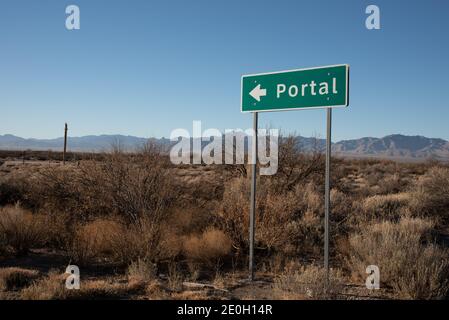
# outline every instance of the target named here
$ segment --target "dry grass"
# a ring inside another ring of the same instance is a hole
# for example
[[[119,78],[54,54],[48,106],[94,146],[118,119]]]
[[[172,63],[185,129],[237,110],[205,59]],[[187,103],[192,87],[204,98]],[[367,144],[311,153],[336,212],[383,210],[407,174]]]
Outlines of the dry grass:
[[[142,259],[138,259],[130,264],[127,270],[127,274],[129,282],[146,283],[156,278],[156,267],[153,263],[146,261]]]
[[[209,228],[200,235],[199,236],[193,235],[184,240],[183,251],[187,258],[192,260],[211,265],[215,265],[219,259],[223,258],[231,252],[231,241],[227,235],[223,231],[211,228]]]
[[[86,221],[106,215],[118,215],[128,222],[136,222],[141,219],[149,219],[156,222],[162,219],[165,209],[170,206],[173,195],[170,191],[173,180],[167,166],[167,160],[157,153],[153,153],[145,150],[137,154],[129,155],[116,150],[109,154],[105,154],[102,161],[88,160],[81,162],[79,166],[44,166],[35,170],[31,176],[17,179],[14,185],[26,185],[23,191],[24,204],[41,211],[68,213],[78,221],[82,220]]]
[[[392,287],[400,297],[411,298],[441,298],[445,296],[449,288],[449,256],[447,251],[425,242],[430,240],[430,233],[433,228],[433,223],[427,220],[404,218],[397,223],[383,222],[371,225],[361,226],[360,233],[352,235],[349,240],[351,246],[349,261],[350,269],[361,279],[366,278],[365,269],[368,265],[377,265],[380,269],[380,275],[381,285]]]
[[[449,221],[449,168],[445,167],[433,167],[416,181],[412,195],[412,202],[411,206],[413,211],[418,215],[422,215],[436,217],[446,222]]]
[[[68,252],[74,263],[85,265],[102,259],[114,263],[121,265],[126,265],[140,258],[150,261],[151,260],[156,261],[163,258],[167,258],[168,253],[163,251],[160,226],[145,219],[129,225],[113,220],[98,219],[76,228],[75,235]]]
[[[0,237],[6,246],[10,246],[16,255],[22,255],[27,253],[32,248],[40,247],[45,239],[45,225],[42,220],[17,205],[15,206],[8,206],[0,209]]]
[[[144,287],[139,283],[117,282],[112,279],[108,280],[85,280],[81,279],[80,290],[69,290],[65,288],[65,280],[67,275],[53,271],[46,277],[36,281],[28,287],[22,290],[21,295],[21,299],[28,300],[61,300],[74,299],[79,300],[102,299],[117,299],[126,298],[133,294],[137,294],[143,291]]]
[[[121,225],[114,221],[102,219],[98,219],[86,224],[75,227],[75,233],[73,239],[69,245],[68,251],[70,257],[74,263],[82,266],[93,262],[94,259],[105,256],[110,253],[114,239],[123,234],[123,229]]]
[[[21,292],[21,299],[28,300],[57,300],[66,299],[68,295],[68,290],[65,289],[65,281],[66,275],[62,274],[52,271],[44,278],[36,281],[26,288]]]
[[[321,299],[337,299],[342,290],[344,281],[340,270],[332,269],[330,271],[329,284],[326,284],[326,272],[324,268],[313,265],[303,266],[292,263],[275,279],[274,288],[276,298],[281,299],[312,299],[316,300]]]
[[[110,280],[96,280],[84,281],[80,290],[70,290],[69,298],[72,299],[88,300],[95,299],[120,299],[127,298],[133,294],[139,293],[143,288],[140,283],[118,283],[112,279]]]
[[[323,209],[322,195],[318,192],[317,187],[311,182],[305,185],[297,185],[293,190],[280,194],[271,192],[271,181],[261,180],[259,184],[259,191],[257,199],[257,224],[256,235],[257,247],[272,252],[281,252],[288,255],[311,252],[316,245],[322,241],[322,229],[320,216]],[[243,252],[248,245],[247,241],[249,206],[249,187],[248,180],[244,178],[239,178],[230,182],[224,193],[220,217],[220,221],[225,232],[231,237],[234,247]]]
[[[361,204],[361,213],[363,213],[365,221],[379,221],[386,220],[397,221],[400,217],[404,215],[409,204],[411,199],[410,193],[397,193],[399,194],[376,195],[365,198]]]
[[[171,291],[175,291],[175,292],[183,290],[182,289],[182,284],[184,280],[184,277],[177,264],[173,262],[169,264],[168,269],[168,287]]]
[[[39,272],[36,270],[32,270],[12,267],[10,268],[4,268],[0,269],[0,291],[5,291],[16,290],[24,287],[28,285],[35,279],[39,276]]]
[[[0,210],[0,256],[4,259],[18,259],[10,256],[25,254],[33,248],[33,257],[49,249],[83,268],[87,265],[122,272],[119,277],[82,280],[82,289],[76,292],[64,289],[64,277],[55,273],[34,279],[31,284],[23,282],[21,296],[31,299],[79,299],[135,297],[142,294],[141,298],[210,298],[208,294],[182,291],[183,279],[214,282],[220,286],[230,273],[239,274],[247,267],[250,182],[245,165],[232,170],[225,166],[181,166],[173,168],[155,147],[150,145],[136,153],[126,154],[117,149],[98,158],[86,158],[77,165],[69,163],[65,166],[20,166],[0,172],[0,205],[13,205],[20,200],[22,206],[7,206]],[[331,215],[331,259],[337,263],[347,262],[346,277],[350,276],[363,286],[366,278],[365,269],[368,264],[380,265],[382,286],[393,290],[400,298],[440,298],[447,295],[447,251],[433,240],[436,233],[441,232],[439,239],[444,239],[449,219],[449,168],[441,164],[403,164],[390,161],[334,159],[332,166]],[[319,261],[322,257],[324,200],[323,159],[320,153],[303,154],[294,137],[280,139],[280,154],[278,175],[258,177],[256,244],[255,253],[258,273],[276,277],[276,298],[338,298],[341,271],[335,271],[335,282],[329,292],[323,292],[323,269],[313,266],[286,266],[286,261]],[[2,295],[16,287],[8,284]]]

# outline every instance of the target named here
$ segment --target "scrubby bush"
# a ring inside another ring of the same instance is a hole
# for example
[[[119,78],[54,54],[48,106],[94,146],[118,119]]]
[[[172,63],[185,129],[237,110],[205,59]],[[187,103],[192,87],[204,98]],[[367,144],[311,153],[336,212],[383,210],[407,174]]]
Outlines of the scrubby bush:
[[[398,223],[384,222],[361,226],[360,232],[352,235],[349,239],[351,249],[348,260],[350,268],[361,279],[366,278],[365,269],[368,265],[377,265],[380,270],[381,285],[393,287],[399,296],[407,298],[442,298],[447,294],[449,287],[449,258],[448,251],[431,244],[431,231],[434,225],[431,221],[419,219],[403,218]]]
[[[363,220],[366,222],[371,221],[375,221],[388,220],[397,221],[405,213],[408,206],[410,202],[410,193],[398,193],[400,194],[376,195],[365,198],[361,203],[360,210],[358,214],[362,214],[361,220]]]
[[[126,265],[140,258],[149,261],[156,262],[163,259],[171,258],[171,252],[164,252],[162,244],[163,242],[161,230],[161,226],[143,218],[137,223],[129,225],[123,225],[121,232],[116,234],[112,239],[111,244],[112,259],[117,263]]]
[[[338,298],[342,290],[344,282],[341,271],[337,269],[330,269],[329,276],[329,281],[327,284],[326,271],[323,267],[313,265],[303,266],[299,266],[296,264],[292,264],[287,266],[284,272],[275,279],[274,288],[276,297],[283,299],[333,299]]]
[[[384,195],[398,193],[405,190],[405,188],[407,184],[401,177],[401,175],[397,172],[396,172],[389,175],[388,175],[379,181],[379,191],[378,189],[379,194],[386,194]]]
[[[126,224],[119,222],[110,220],[98,219],[84,225],[81,225],[76,228],[75,235],[68,248],[68,252],[73,261],[81,265],[85,265],[97,261],[101,258],[120,265],[126,265],[140,258],[150,261],[156,261],[164,256],[166,252],[162,252],[160,225],[156,224],[144,219],[132,224]]]
[[[98,219],[84,225],[79,225],[75,226],[74,236],[68,246],[69,255],[73,262],[81,265],[85,265],[92,262],[96,258],[104,257],[106,254],[110,254],[112,241],[116,237],[122,235],[122,227],[119,223],[110,220]]]
[[[1,181],[0,184],[0,206],[11,205],[23,200],[24,192],[24,190],[22,186],[18,180],[14,181],[13,179],[9,179],[6,181]]]
[[[215,265],[217,261],[230,253],[231,249],[231,241],[227,235],[220,230],[209,228],[200,235],[193,235],[186,237],[183,247],[183,252],[188,259],[211,265]]]
[[[247,231],[249,227],[249,189],[250,186],[248,178],[238,178],[229,181],[225,187],[219,215],[221,219],[222,228],[224,229],[227,235],[231,237],[234,247],[238,249],[245,247],[247,239]]]
[[[25,192],[27,201],[35,208],[50,212],[58,212],[69,213],[77,219],[85,221],[106,215],[117,215],[130,222],[136,222],[141,219],[159,220],[173,200],[172,179],[171,174],[167,167],[166,161],[159,161],[159,155],[146,151],[136,154],[126,154],[117,150],[104,156],[103,161],[84,161],[77,167],[51,167],[43,168],[29,179],[29,184]]]
[[[297,185],[290,191],[280,194],[272,192],[270,180],[261,180],[258,189],[256,215],[257,225],[255,237],[258,250],[264,250],[268,253],[282,252],[287,255],[294,255],[314,252],[322,242],[322,219],[324,199],[323,195],[314,183],[310,182],[304,185]],[[246,249],[248,245],[249,207],[249,185],[247,179],[243,178],[231,180],[225,190],[220,215],[220,223],[227,234],[231,237],[234,246],[240,250]],[[334,199],[339,203],[336,207],[336,214],[332,216],[334,222],[342,217],[346,211],[345,207],[347,200],[342,193],[333,192]]]
[[[66,275],[57,272],[52,270],[47,277],[34,281],[31,285],[22,290],[21,295],[21,299],[28,300],[44,300],[61,299],[65,299],[68,294],[68,290],[65,289],[65,281]]]
[[[425,174],[419,177],[414,186],[412,193],[411,210],[417,215],[433,217],[437,217],[445,222],[449,221],[449,168],[445,167],[433,167]]]
[[[67,276],[66,274],[61,274],[56,271],[51,271],[47,277],[35,281],[28,287],[22,290],[20,297],[25,300],[63,300],[72,299],[82,300],[101,299],[115,299],[127,297],[131,293],[141,289],[139,285],[124,283],[118,283],[105,280],[86,280],[81,283],[80,290],[69,290],[65,288],[65,280]]]
[[[265,179],[271,181],[270,186],[272,191],[278,194],[293,190],[299,184],[304,184],[309,182],[313,182],[318,185],[323,183],[324,161],[324,157],[318,139],[312,140],[312,146],[306,147],[299,136],[290,135],[288,136],[280,136],[279,141],[278,153],[279,157],[278,162],[278,170],[276,174],[271,176],[266,176]],[[304,152],[307,148],[311,152]]]
[[[19,289],[26,286],[39,276],[39,272],[37,270],[33,270],[11,267],[9,268],[4,268],[0,269],[0,291],[6,291]]]
[[[133,158],[127,155],[120,153],[113,153],[103,163],[93,162],[82,168],[84,176],[89,178],[85,192],[87,196],[97,195],[93,198],[97,203],[101,203],[103,208],[109,210],[104,212],[114,213],[121,216],[129,222],[136,222],[141,219],[149,219],[156,222],[161,219],[166,208],[169,207],[171,201],[174,196],[171,189],[171,181],[170,173],[162,164],[158,162],[156,156],[143,154]],[[98,185],[102,186],[101,190],[98,190]]]
[[[231,267],[235,277],[241,265],[247,266],[250,184],[245,165],[232,170],[219,166],[172,166],[159,149],[150,145],[134,153],[124,153],[118,149],[98,157],[86,157],[77,165],[69,162],[64,166],[22,166],[7,179],[0,177],[0,204],[21,201],[22,207],[0,209],[0,255],[27,253],[31,248],[50,248],[68,256],[71,263],[81,265],[98,265],[115,270],[125,270],[130,287],[112,284],[108,281],[86,281],[88,289],[76,293],[65,291],[62,277],[52,273],[49,277],[36,279],[34,283],[23,291],[23,297],[61,299],[99,296],[116,297],[136,288],[149,287],[158,281],[166,296],[174,297],[172,290],[181,291],[183,279],[197,280],[212,279],[214,274],[220,283]],[[331,234],[330,255],[335,264],[346,261],[348,268],[363,284],[366,278],[365,269],[368,264],[380,265],[382,285],[405,298],[439,298],[447,295],[447,251],[432,242],[434,234],[447,225],[449,211],[449,169],[441,164],[414,164],[395,163],[390,161],[336,159],[332,162],[330,230]],[[302,261],[318,261],[322,260],[324,208],[324,158],[317,149],[305,154],[297,137],[280,138],[278,174],[271,176],[257,176],[257,191],[255,251],[258,272],[274,275],[276,297],[293,298],[339,298],[341,273],[335,270],[336,282],[331,284],[331,291],[324,292],[324,269],[314,266],[283,267],[293,258]],[[157,270],[166,275],[155,281]]]
[[[45,238],[45,225],[40,217],[36,216],[16,205],[17,206],[8,206],[0,209],[0,241],[4,242],[6,246],[10,247],[16,255],[20,255],[27,254],[30,249],[38,247],[42,244]]]
[[[128,267],[127,272],[128,280],[131,282],[135,282],[139,283],[148,282],[156,278],[156,266],[152,263],[140,258],[136,259],[138,260],[132,262]]]

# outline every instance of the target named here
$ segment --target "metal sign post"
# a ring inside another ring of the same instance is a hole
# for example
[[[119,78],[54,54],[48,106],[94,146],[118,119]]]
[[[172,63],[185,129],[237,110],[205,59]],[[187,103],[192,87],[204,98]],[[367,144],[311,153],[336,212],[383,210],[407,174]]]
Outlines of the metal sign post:
[[[331,154],[331,131],[332,113],[332,109],[330,106],[327,110],[327,124],[326,147],[326,151],[325,174],[325,205],[324,240],[324,266],[326,273],[326,288],[329,283],[329,225],[330,203],[330,176]]]
[[[249,277],[250,281],[254,281],[254,250],[255,228],[255,221],[256,199],[256,177],[257,163],[258,141],[258,113],[254,111],[253,116],[253,133],[254,135],[252,141],[252,164],[251,189],[250,212],[250,219],[249,234],[250,238],[249,251]]]
[[[349,104],[349,64],[338,65],[255,74],[242,76],[241,83],[241,112],[254,112],[254,134],[252,150],[252,176],[251,185],[249,245],[249,279],[254,280],[254,248],[256,193],[257,132],[258,112],[273,111],[283,111],[316,108],[327,108],[327,130],[325,186],[324,255],[324,267],[326,271],[326,284],[329,284],[329,226],[330,204],[330,176],[331,154],[331,126],[332,108],[340,106],[346,108]]]

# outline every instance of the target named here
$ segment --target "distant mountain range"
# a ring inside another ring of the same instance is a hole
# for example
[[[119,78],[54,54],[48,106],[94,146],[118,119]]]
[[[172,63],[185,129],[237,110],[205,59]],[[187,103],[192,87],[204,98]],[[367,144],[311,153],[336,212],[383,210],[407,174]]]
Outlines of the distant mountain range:
[[[429,138],[421,136],[408,136],[397,134],[378,138],[368,137],[357,139],[340,141],[333,144],[332,149],[335,155],[354,157],[368,157],[417,160],[422,160],[430,158],[438,160],[449,161],[449,142],[445,140],[436,138]],[[132,150],[146,143],[148,139],[134,136],[116,135],[90,135],[81,137],[68,137],[68,149],[72,151],[109,151],[114,145],[118,145],[127,150]],[[5,150],[62,150],[63,146],[63,138],[49,139],[26,139],[12,135],[7,134],[5,135],[0,135],[0,149]],[[325,144],[325,140],[312,138],[301,137],[299,140],[300,147],[304,150],[309,151],[315,148],[323,151]],[[162,139],[150,138],[155,142],[167,147],[173,143],[169,139],[161,138]]]
[[[333,145],[333,150],[338,154],[358,156],[370,156],[386,158],[402,158],[417,159],[432,158],[436,160],[449,160],[449,142],[445,140],[436,138],[429,138],[421,136],[407,136],[398,134],[394,134],[380,138],[370,138],[370,137],[358,139],[341,141]]]
[[[87,135],[89,136],[75,137],[68,137],[67,141],[68,149],[71,151],[91,151],[95,152],[111,150],[112,147],[118,145],[128,150],[144,145],[149,139],[140,137],[120,135]],[[64,141],[63,137],[52,139],[35,139],[33,138],[27,139],[8,134],[4,135],[0,135],[0,150],[53,150],[58,151],[63,149]],[[170,139],[156,139],[152,138],[152,140],[166,144],[170,143]]]

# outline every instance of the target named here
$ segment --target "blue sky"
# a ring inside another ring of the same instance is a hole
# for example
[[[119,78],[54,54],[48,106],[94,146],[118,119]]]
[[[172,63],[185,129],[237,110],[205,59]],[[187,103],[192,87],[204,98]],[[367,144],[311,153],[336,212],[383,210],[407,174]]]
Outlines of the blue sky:
[[[240,77],[245,74],[346,63],[351,66],[350,89],[350,107],[334,110],[333,140],[374,136],[379,137],[393,133],[439,137],[449,140],[449,105],[446,95],[449,90],[449,45],[448,40],[449,0],[413,1],[388,0],[300,1],[204,1],[44,0],[40,1],[0,0],[0,134],[9,133],[24,137],[49,138],[62,136],[64,122],[68,122],[71,136],[94,134],[121,134],[141,136],[168,137],[174,128],[185,128],[192,131],[192,120],[201,120],[204,128],[249,128],[252,123],[251,114],[240,114]],[[304,110],[261,114],[260,125],[295,132],[305,136],[324,136],[326,110]],[[79,5],[81,13],[81,30],[69,31],[65,28],[65,7],[71,4]],[[365,25],[365,7],[370,4],[379,5],[381,12],[381,30],[366,30]]]

